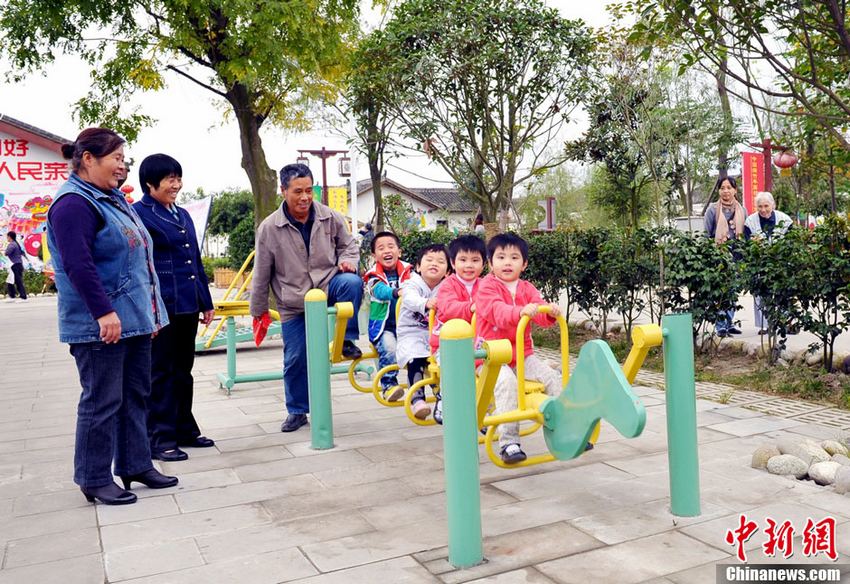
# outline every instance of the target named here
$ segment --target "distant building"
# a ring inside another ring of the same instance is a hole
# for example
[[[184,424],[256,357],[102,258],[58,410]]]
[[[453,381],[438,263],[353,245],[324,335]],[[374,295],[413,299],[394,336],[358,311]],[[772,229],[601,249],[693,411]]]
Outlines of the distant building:
[[[5,239],[5,234],[11,230],[19,235],[18,240],[34,265],[38,265],[37,258],[42,239],[41,235],[46,227],[46,215],[50,204],[60,185],[68,179],[69,168],[61,153],[61,145],[71,141],[0,113],[0,238]]]
[[[464,197],[456,188],[424,188],[408,187],[386,177],[381,180],[382,196],[397,194],[414,209],[414,214],[409,220],[420,228],[428,230],[441,226],[451,229],[468,229],[478,211],[478,205]],[[357,182],[357,216],[360,226],[372,220],[375,214],[374,200],[371,179]]]

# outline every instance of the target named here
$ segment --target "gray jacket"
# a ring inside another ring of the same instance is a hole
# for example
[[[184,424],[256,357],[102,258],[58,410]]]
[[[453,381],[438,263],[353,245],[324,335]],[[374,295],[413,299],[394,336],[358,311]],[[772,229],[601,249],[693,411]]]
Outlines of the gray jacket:
[[[256,234],[254,266],[250,304],[251,315],[259,316],[268,310],[269,290],[270,285],[282,320],[286,321],[304,312],[304,295],[314,287],[327,292],[330,279],[339,272],[339,263],[346,262],[356,267],[359,262],[359,249],[342,215],[322,204],[313,201],[314,221],[311,232],[309,255],[299,230],[287,218],[281,206],[261,223]]]

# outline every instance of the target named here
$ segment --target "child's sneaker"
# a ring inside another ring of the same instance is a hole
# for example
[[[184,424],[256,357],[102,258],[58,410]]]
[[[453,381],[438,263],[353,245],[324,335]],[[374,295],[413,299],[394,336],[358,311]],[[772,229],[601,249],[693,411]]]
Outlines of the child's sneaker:
[[[527,456],[522,450],[519,444],[515,443],[511,443],[503,447],[500,452],[501,459],[507,464],[515,464],[526,460]]]
[[[384,388],[382,393],[384,398],[387,402],[396,402],[403,397],[404,393],[404,388],[397,385],[392,387]]]
[[[431,412],[430,408],[424,400],[417,400],[411,404],[411,408],[415,417],[420,420],[426,419]]]
[[[433,416],[436,423],[442,425],[443,423],[443,419],[442,402],[441,398],[439,394],[434,397],[436,397],[436,401],[434,407]]]

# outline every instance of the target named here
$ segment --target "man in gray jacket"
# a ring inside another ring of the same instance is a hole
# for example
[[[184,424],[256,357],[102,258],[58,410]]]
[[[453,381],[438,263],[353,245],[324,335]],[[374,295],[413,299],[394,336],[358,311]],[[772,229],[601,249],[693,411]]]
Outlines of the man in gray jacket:
[[[285,396],[288,415],[281,427],[281,432],[291,432],[306,424],[309,411],[304,296],[313,287],[327,292],[329,304],[345,301],[353,302],[355,317],[349,320],[342,352],[346,358],[355,359],[362,355],[354,343],[359,337],[357,317],[363,293],[363,284],[357,273],[360,249],[351,234],[342,215],[320,203],[313,201],[313,178],[308,166],[301,164],[289,164],[280,171],[281,189],[284,200],[281,206],[261,223],[257,230],[250,310],[254,317],[260,317],[268,311],[268,292],[270,286],[281,316],[284,345],[284,360],[283,371]]]

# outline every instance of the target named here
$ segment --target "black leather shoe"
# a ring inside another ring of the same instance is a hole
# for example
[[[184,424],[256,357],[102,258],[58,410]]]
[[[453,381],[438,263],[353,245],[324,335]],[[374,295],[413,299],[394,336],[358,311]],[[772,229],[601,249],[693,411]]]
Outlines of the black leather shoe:
[[[732,326],[728,328],[728,333],[730,334],[737,335],[742,334],[742,331],[738,327]]]
[[[131,476],[121,477],[125,489],[130,489],[132,482],[139,482],[152,489],[158,489],[171,487],[178,484],[178,477],[164,475],[155,469],[151,468],[143,473]]]
[[[215,446],[215,441],[206,437],[202,436],[198,436],[188,441],[183,442],[179,442],[179,446],[197,448],[206,448]]]
[[[188,459],[188,454],[178,448],[157,452],[152,450],[151,455],[152,459],[154,459],[169,462],[182,461]]]
[[[354,360],[358,359],[362,357],[362,351],[355,345],[353,341],[349,340],[345,340],[341,352],[343,357],[347,359]]]
[[[727,337],[730,334],[725,330],[718,330],[717,332],[716,330],[716,335],[721,338]]]
[[[126,490],[121,489],[116,483],[112,482],[102,487],[90,488],[81,487],[81,491],[89,502],[95,502],[96,499],[102,503],[108,505],[122,505],[135,503],[137,499],[136,495]]]
[[[292,432],[307,424],[308,422],[307,414],[289,414],[281,426],[281,432]]]

